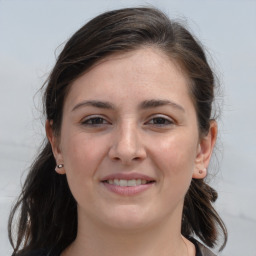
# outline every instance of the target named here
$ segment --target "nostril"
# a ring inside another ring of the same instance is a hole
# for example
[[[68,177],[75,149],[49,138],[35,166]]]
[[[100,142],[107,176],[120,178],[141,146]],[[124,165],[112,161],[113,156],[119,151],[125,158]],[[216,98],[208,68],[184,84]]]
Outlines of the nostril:
[[[119,161],[121,159],[118,157],[113,157],[112,159],[115,161]]]
[[[111,159],[116,162],[118,161],[122,162],[126,164],[136,161],[137,162],[142,160],[146,158],[146,151],[142,143],[139,143],[139,140],[135,139],[134,136],[133,137],[133,141],[126,139],[118,140],[118,138],[114,138],[116,139],[110,147],[109,149],[109,153],[108,154]],[[136,142],[135,144],[134,139]]]

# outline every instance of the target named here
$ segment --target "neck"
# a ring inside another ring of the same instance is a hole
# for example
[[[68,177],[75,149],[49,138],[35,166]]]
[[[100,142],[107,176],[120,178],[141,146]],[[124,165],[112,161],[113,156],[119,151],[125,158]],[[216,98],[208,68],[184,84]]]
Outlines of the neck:
[[[114,229],[103,225],[99,226],[92,221],[82,217],[81,212],[78,216],[78,230],[77,237],[73,243],[60,255],[63,256],[69,256],[74,255],[78,256],[83,255],[98,256],[102,255],[107,256],[115,256],[119,255],[126,256],[130,255],[137,256],[153,256],[157,255],[166,256],[187,256],[189,250],[189,242],[182,239],[180,232],[181,222],[181,217],[177,222],[177,216],[163,220],[159,223],[149,226],[134,230],[121,230],[117,228]],[[182,216],[179,212],[178,216]]]
[[[188,251],[186,243],[185,244],[181,236],[181,235],[176,236],[172,235],[163,237],[160,230],[152,232],[150,230],[143,232],[136,231],[130,232],[117,232],[119,231],[106,232],[106,233],[101,230],[99,233],[94,233],[89,235],[83,234],[78,235],[77,238],[71,246],[67,249],[67,253],[62,256],[76,255],[78,256],[83,255],[98,256],[102,255],[107,256],[115,256],[119,255],[126,256],[130,255],[137,256],[153,256],[157,255],[166,256],[170,256],[187,255]]]

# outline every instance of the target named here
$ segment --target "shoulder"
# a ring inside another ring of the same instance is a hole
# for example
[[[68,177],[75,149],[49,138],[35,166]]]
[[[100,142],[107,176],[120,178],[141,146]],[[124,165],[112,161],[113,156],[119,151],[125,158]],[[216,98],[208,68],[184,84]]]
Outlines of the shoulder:
[[[28,252],[24,252],[26,253],[19,254],[19,256],[59,256],[60,254],[56,252],[52,252],[48,250],[44,249],[37,249],[39,250],[35,250]]]
[[[40,250],[35,250],[19,254],[17,255],[22,256],[47,256],[47,251],[43,249],[38,249]]]
[[[209,249],[205,246],[195,239],[190,237],[189,240],[195,245],[196,249],[196,256],[218,256],[215,254]]]

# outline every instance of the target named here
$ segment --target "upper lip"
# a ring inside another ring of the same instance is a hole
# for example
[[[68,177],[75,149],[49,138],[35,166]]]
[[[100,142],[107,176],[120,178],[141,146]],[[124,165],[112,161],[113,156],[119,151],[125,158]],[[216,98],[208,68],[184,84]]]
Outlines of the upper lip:
[[[130,180],[135,179],[139,179],[149,181],[155,181],[155,179],[147,175],[142,174],[138,173],[118,173],[114,174],[111,174],[106,176],[101,179],[101,181],[112,180],[117,179]]]

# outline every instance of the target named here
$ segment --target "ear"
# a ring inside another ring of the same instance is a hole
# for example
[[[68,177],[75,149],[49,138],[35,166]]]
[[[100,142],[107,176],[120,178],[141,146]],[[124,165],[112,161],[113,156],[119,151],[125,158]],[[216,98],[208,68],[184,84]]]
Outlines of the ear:
[[[215,120],[211,120],[210,127],[209,131],[207,135],[202,137],[198,146],[197,157],[196,155],[195,165],[192,177],[196,179],[202,179],[206,177],[207,173],[207,168],[209,164],[214,147],[217,137],[217,130],[218,132],[217,124]]]
[[[65,174],[65,170],[63,166],[63,160],[62,154],[60,149],[59,146],[59,141],[52,128],[52,124],[53,124],[52,120],[47,120],[45,126],[46,134],[49,141],[51,145],[53,154],[56,161],[56,167],[55,169],[57,173],[61,174]],[[58,165],[62,165],[62,167],[59,168]]]

